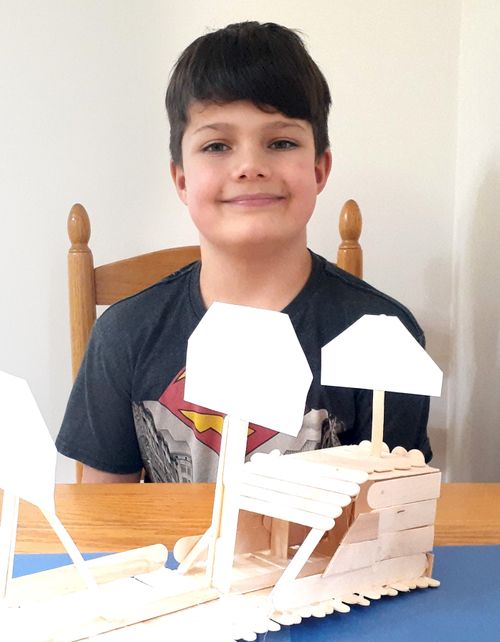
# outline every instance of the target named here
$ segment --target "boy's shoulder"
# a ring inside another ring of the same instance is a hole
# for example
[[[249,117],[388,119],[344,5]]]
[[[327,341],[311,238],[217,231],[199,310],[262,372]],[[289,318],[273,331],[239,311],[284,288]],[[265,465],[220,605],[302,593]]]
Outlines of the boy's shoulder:
[[[146,326],[158,323],[167,311],[183,311],[186,315],[191,314],[200,315],[201,300],[199,294],[199,276],[200,262],[194,262],[167,276],[141,291],[114,303],[105,310],[98,319],[96,324],[102,330],[108,332],[114,329],[122,331],[128,327],[136,331]]]
[[[313,255],[313,259],[316,264],[318,293],[319,300],[324,307],[326,315],[335,311],[336,316],[342,313],[348,325],[364,314],[383,314],[397,316],[405,325],[415,338],[423,340],[423,331],[412,313],[404,304],[361,279],[345,271],[318,255]]]

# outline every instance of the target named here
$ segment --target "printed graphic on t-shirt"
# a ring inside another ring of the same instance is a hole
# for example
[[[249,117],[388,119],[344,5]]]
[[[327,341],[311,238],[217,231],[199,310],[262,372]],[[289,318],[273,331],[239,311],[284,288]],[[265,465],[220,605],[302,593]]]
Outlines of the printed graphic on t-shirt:
[[[218,454],[220,450],[220,442],[224,415],[190,403],[184,400],[185,376],[185,367],[178,374],[168,386],[160,397],[159,401],[174,414],[187,426],[192,430],[195,437]],[[260,446],[277,435],[277,432],[254,424],[249,424],[249,428],[246,454],[250,454]]]
[[[162,393],[158,401],[147,401],[133,404],[136,431],[148,481],[161,482],[198,482],[215,481],[224,415],[184,401],[185,369],[182,369]],[[305,414],[302,428],[296,438],[253,424],[249,424],[246,459],[256,452],[269,452],[276,449],[285,454],[336,445],[339,441],[326,410],[312,409]]]

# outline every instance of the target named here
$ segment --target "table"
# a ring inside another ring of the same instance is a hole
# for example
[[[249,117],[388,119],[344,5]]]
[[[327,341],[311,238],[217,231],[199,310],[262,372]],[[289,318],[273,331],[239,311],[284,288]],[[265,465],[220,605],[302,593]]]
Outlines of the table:
[[[74,539],[81,551],[119,551],[155,543],[164,543],[170,551],[176,540],[183,535],[202,534],[210,522],[214,484],[123,484],[101,485],[62,484],[56,486],[56,504],[58,515]],[[438,506],[435,528],[435,545],[500,544],[500,483],[449,483],[443,484]],[[21,501],[16,551],[20,553],[61,552],[63,548],[37,508]]]

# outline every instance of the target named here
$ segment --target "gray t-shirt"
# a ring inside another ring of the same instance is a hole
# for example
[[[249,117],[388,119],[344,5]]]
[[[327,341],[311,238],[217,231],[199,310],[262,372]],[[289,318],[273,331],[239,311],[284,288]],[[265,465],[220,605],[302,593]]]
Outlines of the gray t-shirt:
[[[146,482],[198,482],[215,481],[223,418],[221,414],[184,401],[184,381],[187,341],[205,312],[199,289],[200,263],[194,263],[141,292],[108,308],[95,323],[87,351],[71,394],[56,444],[59,451],[96,469],[114,473],[133,473],[144,467]],[[354,443],[370,438],[372,391],[320,385],[320,352],[322,347],[364,314],[396,315],[423,346],[424,336],[414,317],[404,306],[311,252],[313,270],[303,289],[283,311],[289,315],[314,376],[308,395],[302,428],[295,438],[250,423],[246,455],[278,449],[284,453]],[[384,440],[391,448],[397,445],[422,450],[428,461],[432,455],[426,429],[430,399],[422,396],[388,393],[385,402]]]

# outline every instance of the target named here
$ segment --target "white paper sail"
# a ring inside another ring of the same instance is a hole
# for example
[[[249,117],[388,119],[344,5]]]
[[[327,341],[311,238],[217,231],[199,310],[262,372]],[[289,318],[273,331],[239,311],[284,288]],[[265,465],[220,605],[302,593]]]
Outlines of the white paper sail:
[[[189,339],[186,366],[185,400],[225,414],[281,432],[296,436],[301,428],[307,395],[312,379],[312,374],[288,315],[278,312],[215,302],[209,309]]]
[[[56,457],[56,448],[27,382],[23,379],[0,371],[0,487],[10,493],[53,513],[55,511],[54,496]]]
[[[397,317],[382,315],[365,315],[322,348],[321,384],[325,385],[358,388],[435,396],[441,395],[443,373]]]
[[[87,587],[96,589],[96,583],[72,539],[56,515],[54,494],[57,450],[30,389],[25,380],[0,371],[0,487],[11,497],[21,498],[39,507],[68,553]],[[0,550],[0,565],[2,571],[0,579],[5,595],[12,568],[13,542],[15,538],[15,529],[11,531],[12,523],[6,523],[2,525],[4,532],[0,538],[5,550]],[[12,511],[8,521],[17,520],[17,515]]]

